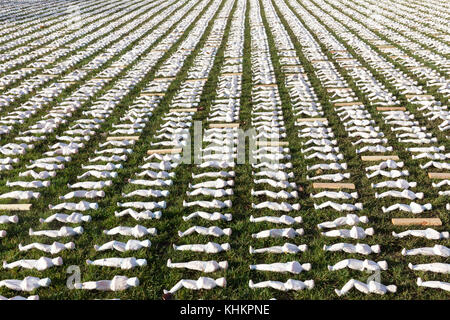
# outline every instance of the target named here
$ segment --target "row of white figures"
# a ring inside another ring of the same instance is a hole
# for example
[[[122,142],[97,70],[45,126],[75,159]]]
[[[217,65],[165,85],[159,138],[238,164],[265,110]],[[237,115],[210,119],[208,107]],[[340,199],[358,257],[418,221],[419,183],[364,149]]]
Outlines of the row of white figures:
[[[336,145],[336,141],[333,141],[334,136],[331,129],[327,128],[328,122],[321,119],[317,120],[313,119],[307,122],[303,119],[299,123],[302,127],[306,125],[306,130],[302,129],[299,136],[309,131],[315,131],[316,136],[306,143],[309,145],[313,144],[319,147],[316,149],[303,149],[302,152],[315,151],[315,157],[321,159],[335,162],[331,164],[321,164],[310,166],[309,170],[346,170],[348,166],[344,163],[337,163],[344,158],[338,154],[339,149]],[[355,214],[348,214],[348,215],[331,221],[322,223],[317,226],[320,228],[333,228],[345,225],[353,226],[351,230],[344,229],[340,229],[324,232],[323,235],[334,237],[364,238],[368,235],[373,234],[373,229],[369,228],[365,230],[355,225],[359,223],[368,223],[367,216],[359,217]],[[355,245],[348,243],[338,243],[330,246],[324,246],[324,250],[335,251],[342,251],[350,253],[358,253],[366,255],[380,252],[380,247],[376,245],[371,246],[359,243]],[[363,261],[354,259],[347,259],[339,262],[334,266],[329,266],[330,270],[334,270],[337,268],[347,267],[362,270],[366,268],[373,269],[384,269],[388,267],[384,262],[380,262],[381,266],[372,261],[368,260]],[[329,91],[333,93],[331,94],[330,101],[335,103],[356,101],[353,94],[345,88],[346,86],[342,77],[336,85],[343,84],[343,90],[334,89]],[[340,115],[343,121],[347,120],[349,126],[353,125],[356,132],[369,124],[366,118],[360,116],[356,113],[348,113],[346,108],[342,108],[344,112]],[[311,197],[318,199],[328,197],[332,199],[348,200],[357,199],[358,193],[335,192],[330,190],[321,192],[316,195],[311,194]],[[339,211],[345,210],[345,208],[352,209],[362,208],[361,204],[350,205],[336,203],[332,201],[328,201],[320,205],[315,205],[316,208],[331,206]],[[382,143],[381,139],[371,139],[365,135],[363,130],[357,145],[368,142],[369,147],[364,147],[360,149],[361,152],[372,151],[371,144]],[[325,84],[329,84],[326,74],[333,74],[332,66],[325,63],[315,63],[314,66],[319,65],[318,68],[322,68],[331,70],[320,77]],[[328,179],[334,182],[349,178],[349,175],[335,174],[337,175],[323,175],[325,179]],[[326,57],[316,57],[313,59],[322,60],[326,60]],[[326,152],[334,153],[334,156],[326,156]],[[323,156],[317,153],[323,151]],[[296,18],[291,16],[293,20]]]
[[[108,101],[114,98],[120,101],[120,96],[110,97],[113,92],[119,92],[123,97],[132,87],[128,84],[132,73],[134,77],[133,83],[136,83],[136,77],[141,80],[145,74],[156,62],[162,55],[159,51],[154,54],[150,53],[148,59],[139,64],[126,75],[125,80],[121,82],[110,92],[103,96],[104,100]],[[143,261],[132,258],[128,259],[124,258],[101,259],[92,262],[93,264],[129,268],[138,265],[146,265]],[[50,230],[36,231],[30,230],[30,235],[46,235],[51,237],[68,236],[82,233],[83,227],[72,228],[68,227],[63,227],[59,230]],[[21,250],[37,249],[53,253],[66,249],[74,249],[73,242],[65,245],[55,242],[51,246],[37,243],[25,246],[20,246]],[[113,241],[97,248],[105,250],[109,246],[124,250],[150,246],[150,241],[128,241],[126,244]],[[80,210],[81,211],[98,208],[97,204],[84,201],[77,203],[64,203],[54,206],[50,206],[51,209]],[[93,112],[85,114],[93,117],[93,119],[82,119],[77,121],[78,124],[86,124],[102,122],[102,119],[109,114],[107,110],[111,108],[111,104],[107,105],[105,112],[99,106],[93,108]],[[94,158],[94,162],[114,161],[114,162],[127,160],[126,155],[115,158],[117,154],[122,154],[123,148],[113,148],[101,154],[114,154],[106,160],[104,156]],[[89,221],[89,219],[84,219],[75,213],[70,214],[72,215],[57,214],[47,219],[51,220],[55,219],[61,222],[67,223],[85,221]],[[137,227],[131,229],[118,227],[121,230],[109,230],[108,233],[128,233],[129,231],[133,234],[152,233],[156,231]],[[42,269],[43,262],[42,261],[34,261],[26,260],[6,265],[12,267],[16,265],[31,266],[35,265]],[[67,133],[74,136],[75,141],[79,141],[82,139],[76,140],[76,135],[85,133],[76,128]],[[93,186],[98,189],[97,185],[99,181],[95,181],[90,184],[82,186],[88,189]],[[112,164],[107,167],[101,169],[114,169],[118,166]],[[177,21],[178,15],[173,17],[173,22]],[[85,129],[89,131],[89,134],[93,134],[92,129]],[[128,140],[121,143],[132,144]],[[136,119],[125,119],[133,122]],[[151,114],[147,107],[146,113]],[[192,21],[195,17],[189,17]],[[106,182],[102,187],[107,186]],[[137,74],[138,70],[141,74]],[[102,146],[107,146],[107,143]]]
[[[226,23],[231,12],[232,1],[227,1],[219,14],[225,19],[221,19],[214,24],[212,32],[206,39],[205,46],[194,59],[193,64],[188,71],[188,79],[183,82],[170,104],[171,108],[198,108],[201,96],[219,46],[223,39]],[[182,205],[187,208],[200,206],[199,211],[191,212],[185,221],[202,219],[217,222],[222,221],[225,216],[218,212],[210,213],[202,211],[209,209],[218,209],[231,207],[231,200],[222,201],[222,197],[227,197],[233,194],[232,192],[234,172],[229,173],[225,171],[216,172],[212,170],[198,176],[193,175],[194,182],[190,185]],[[155,138],[160,139],[169,139],[164,141],[152,143],[152,145],[168,145],[172,147],[182,147],[191,141],[188,137],[190,128],[192,124],[195,111],[191,111],[188,118],[182,115],[173,118],[165,117],[166,123],[161,126],[161,135]],[[221,160],[221,156],[228,156],[227,152],[233,151],[226,148],[227,144],[223,144],[222,134],[231,133],[225,130],[215,129],[206,130],[206,136],[219,140],[208,150],[204,150],[200,156],[200,160],[203,165],[209,162],[217,162]],[[190,280],[182,279],[169,290],[164,290],[164,299],[170,299],[172,294],[184,287],[191,290],[212,289],[217,286],[226,286],[225,278],[214,279],[206,277],[201,277],[197,280]],[[194,270],[207,273],[211,273],[229,268],[226,261],[218,262],[214,260],[207,261],[193,260],[185,262],[173,262],[169,259],[167,263],[167,268],[178,268]],[[216,226],[206,227],[195,225],[183,231],[178,231],[178,237],[187,237],[193,233],[215,237],[228,236],[232,233],[230,228],[223,229]],[[199,251],[213,253],[201,244],[187,244],[179,247],[174,245],[175,250]],[[212,201],[203,200],[199,201],[191,201],[198,196],[212,197]],[[169,131],[164,128],[185,128],[183,132]],[[201,179],[202,183],[196,183],[194,179]],[[232,219],[231,215],[227,215],[226,221]]]
[[[407,133],[400,137],[400,142],[407,143],[411,143],[419,145],[436,143],[437,139],[433,138],[431,134],[424,132],[425,128],[420,127],[418,122],[414,121],[414,116],[408,112],[402,111],[384,111],[382,114],[386,123],[392,126],[394,131],[404,131]],[[409,89],[402,85],[399,74],[396,70],[389,70],[384,67],[382,73],[387,74],[398,82],[393,85],[402,90],[401,94],[424,94],[419,90],[413,89],[414,83],[409,83]],[[448,232],[444,232],[440,233],[431,229],[425,230],[409,230],[397,235],[394,231],[393,236],[403,237],[403,234],[412,235],[438,239],[448,237]],[[414,202],[409,205],[401,204],[396,204],[387,208],[382,209],[386,212],[398,209],[418,213],[431,209],[431,204],[420,205]],[[423,197],[423,194],[414,193],[404,189],[404,192],[393,191],[389,191],[382,194],[384,196],[402,197],[412,200]],[[407,151],[420,153],[426,156],[426,153],[444,151],[443,147],[415,147],[411,148],[407,148]],[[441,264],[433,265],[419,265],[418,267],[410,265],[411,269],[429,270],[437,272],[446,272],[446,266]],[[369,73],[363,67],[354,72],[356,75],[364,72]],[[369,77],[360,77],[358,80],[369,79]],[[358,45],[356,40],[351,43]],[[364,91],[367,86],[360,88]],[[360,87],[363,82],[359,82]],[[373,89],[374,85],[369,88]],[[379,85],[380,89],[383,86]],[[378,197],[381,195],[376,194]],[[413,90],[412,92],[407,90]]]
[[[252,80],[254,84],[252,91],[252,125],[256,131],[256,149],[251,152],[256,163],[252,163],[254,182],[254,187],[251,191],[252,198],[257,199],[257,203],[252,203],[252,208],[270,212],[270,215],[259,214],[250,216],[250,223],[267,223],[274,224],[276,228],[264,230],[251,234],[253,239],[275,238],[294,239],[304,234],[304,230],[298,227],[304,220],[294,212],[300,210],[300,205],[296,202],[299,197],[296,184],[291,180],[295,178],[292,168],[290,149],[277,143],[287,137],[280,96],[278,91],[268,43],[267,31],[264,27],[260,13],[260,4],[256,1],[250,1],[251,50],[252,68]],[[250,270],[275,273],[287,273],[291,275],[296,275],[311,270],[311,264],[293,260],[289,262],[264,263],[250,264]],[[302,281],[291,279],[284,283],[273,280],[263,281],[255,284],[249,279],[249,287],[255,289],[267,287],[282,291],[310,289],[314,288],[314,280]],[[307,246],[294,244],[287,242],[281,246],[263,247],[255,248],[251,245],[249,250],[252,255],[260,253],[268,253],[277,254],[281,253],[294,254],[307,250]],[[277,190],[273,191],[261,189],[267,184]],[[260,197],[267,197],[269,201],[260,202]],[[287,228],[277,228],[279,224]]]

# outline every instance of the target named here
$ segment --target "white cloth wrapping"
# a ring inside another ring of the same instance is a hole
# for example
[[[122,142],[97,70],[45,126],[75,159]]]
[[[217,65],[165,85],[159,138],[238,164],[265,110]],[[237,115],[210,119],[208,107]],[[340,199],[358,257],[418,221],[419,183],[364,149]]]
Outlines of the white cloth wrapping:
[[[355,214],[347,214],[346,216],[340,217],[332,221],[324,222],[317,225],[319,229],[329,228],[333,228],[346,225],[353,226],[362,223],[364,224],[369,222],[369,220],[367,216],[362,216],[360,217]]]
[[[409,212],[416,214],[421,213],[425,211],[433,209],[432,208],[432,204],[430,203],[423,205],[413,202],[412,201],[409,205],[407,204],[402,204],[398,203],[390,206],[386,208],[387,207],[382,206],[382,211],[385,213],[396,210],[404,211]]]
[[[40,198],[40,194],[39,192],[23,191],[13,191],[11,192],[5,193],[0,195],[0,199],[10,199],[25,200],[36,199]]]
[[[75,189],[79,188],[84,189],[89,189],[87,190],[94,189],[103,189],[103,188],[112,186],[112,181],[110,180],[106,180],[102,181],[92,181],[78,182],[71,185],[69,183],[68,186],[70,188]]]
[[[446,291],[450,292],[450,284],[449,282],[437,281],[423,281],[420,277],[418,278],[417,279],[417,285],[420,287],[425,287],[441,289]]]
[[[300,204],[291,204],[284,202],[279,203],[277,202],[276,202],[267,201],[256,204],[252,203],[252,208],[255,209],[263,209],[267,208],[275,211],[279,211],[288,212],[301,209],[300,208]]]
[[[283,199],[298,198],[298,192],[296,191],[288,192],[284,190],[278,191],[280,192],[275,192],[268,190],[262,190],[254,191],[252,188],[251,192],[251,196],[266,196],[275,199]]]
[[[255,283],[251,280],[249,282],[249,287],[253,289],[260,288],[270,288],[275,289],[281,291],[291,291],[289,290],[297,291],[307,289],[312,289],[314,286],[314,281],[312,280],[301,281],[299,280],[290,279],[285,282],[275,281],[272,280]]]
[[[290,243],[286,243],[282,245],[284,246],[274,246],[263,248],[255,249],[251,246],[250,245],[249,250],[250,254],[261,253],[281,253],[292,254],[296,254],[300,252],[305,252],[307,249],[307,245],[303,244],[304,245],[298,245]]]
[[[292,225],[297,223],[301,223],[303,222],[302,217],[299,216],[294,218],[287,215],[283,215],[278,217],[274,216],[267,216],[254,218],[252,214],[250,217],[250,222],[256,222],[254,223],[261,222],[267,222],[281,224]]]
[[[390,285],[386,286],[380,283],[375,281],[371,281],[367,284],[357,280],[351,279],[343,286],[341,290],[335,288],[335,291],[338,296],[342,296],[348,293],[352,288],[356,288],[359,291],[366,294],[374,293],[383,295],[387,293],[395,293],[398,288],[394,285]]]
[[[125,236],[132,236],[138,238],[140,238],[147,235],[154,235],[158,234],[156,228],[147,228],[141,225],[137,225],[133,227],[118,226],[113,228],[109,230],[104,230],[103,233],[107,235],[114,235],[119,234]]]
[[[286,228],[282,229],[274,229],[264,230],[255,234],[252,234],[252,238],[270,238],[268,237],[277,238],[291,238],[291,239],[304,234],[304,230],[302,228],[298,229],[289,228]]]
[[[166,197],[169,195],[169,191],[167,190],[155,190],[151,189],[147,190],[140,189],[131,192],[127,194],[126,193],[122,193],[122,197],[126,198],[131,197]]]
[[[54,266],[60,266],[64,263],[61,257],[52,258],[42,257],[36,260],[29,259],[19,260],[9,263],[5,261],[3,261],[3,268],[6,269],[11,269],[19,267],[27,269],[35,269],[41,271],[45,270]]]
[[[214,288],[218,286],[221,287],[226,287],[226,282],[225,278],[214,279],[207,277],[201,277],[196,280],[183,279],[178,282],[169,290],[164,290],[164,294],[168,294],[168,293],[172,294],[181,289],[184,288],[192,290],[199,290],[204,289],[209,290]]]
[[[201,211],[197,211],[192,213],[187,216],[183,216],[183,220],[186,221],[190,220],[197,217],[210,221],[216,221],[220,220],[227,221],[231,221],[232,219],[232,215],[230,214],[222,214],[218,212],[209,213],[207,212]]]
[[[324,209],[330,207],[340,212],[343,211],[353,211],[362,210],[363,208],[363,204],[361,203],[349,204],[351,203],[342,203],[342,204],[331,201],[327,201],[318,205],[314,203],[314,207],[316,210],[320,209]]]
[[[65,210],[78,211],[97,210],[98,208],[98,204],[96,203],[92,203],[84,201],[81,201],[77,203],[68,203],[66,202],[55,205],[48,205],[49,209],[54,210]]]
[[[181,237],[187,236],[193,234],[193,233],[197,233],[201,235],[214,236],[214,237],[229,236],[231,235],[232,230],[229,228],[222,229],[216,226],[212,226],[208,228],[200,226],[193,226],[183,232],[182,231],[178,231],[178,236]]]
[[[118,217],[122,217],[128,215],[129,215],[137,221],[142,220],[160,219],[162,215],[162,211],[157,211],[153,212],[149,210],[138,212],[130,208],[120,211],[115,211],[115,216]]]
[[[207,244],[192,244],[180,245],[178,246],[174,244],[173,246],[174,250],[185,251],[201,252],[208,253],[217,253],[230,250],[231,248],[229,243],[220,244],[212,242],[208,242]]]
[[[149,210],[159,209],[163,209],[166,208],[166,203],[165,201],[155,202],[144,202],[136,201],[134,202],[127,202],[123,203],[117,202],[117,206],[120,207],[131,208]]]
[[[356,199],[358,198],[358,194],[357,192],[349,193],[341,191],[337,192],[331,191],[323,191],[316,194],[311,194],[309,195],[313,198],[320,198],[325,197],[335,199],[342,199],[347,200],[352,199]]]
[[[375,198],[381,198],[388,197],[403,198],[411,200],[419,199],[423,199],[424,195],[422,192],[414,193],[413,191],[405,189],[406,190],[401,191],[391,190],[381,193],[375,193]]]
[[[41,287],[46,287],[50,285],[51,281],[49,278],[43,278],[41,279],[36,277],[28,276],[21,280],[11,279],[1,280],[0,283],[0,287],[6,287],[12,290],[19,291],[24,291],[29,292]]]
[[[139,240],[131,239],[126,242],[126,243],[113,240],[106,243],[102,245],[94,245],[94,249],[97,251],[116,250],[120,252],[133,251],[139,250],[142,248],[150,248],[151,244],[151,241],[147,239],[145,240]]]
[[[33,295],[26,297],[20,296],[16,296],[9,298],[5,297],[0,295],[0,300],[39,300],[39,296],[37,295]]]
[[[1,215],[0,218],[0,224],[17,223],[18,223],[19,220],[17,215],[9,216],[5,215]]]
[[[418,185],[417,184],[416,182],[408,182],[407,180],[403,179],[398,179],[394,181],[393,180],[387,181],[383,181],[379,183],[371,183],[371,187],[374,188],[386,188],[384,187],[391,188],[396,188],[403,189],[414,188]]]
[[[189,202],[183,200],[183,207],[199,206],[203,208],[212,208],[216,209],[225,208],[229,208],[232,206],[232,202],[233,201],[229,200],[222,201],[215,199],[211,201],[208,201],[201,200]]]
[[[264,271],[273,272],[286,273],[299,274],[304,271],[308,271],[311,270],[311,264],[309,263],[301,264],[297,261],[292,261],[290,262],[282,263],[262,264],[250,265],[250,270]]]
[[[86,191],[82,190],[76,190],[78,191],[73,191],[66,194],[64,196],[60,196],[59,199],[64,200],[66,200],[74,198],[84,198],[88,199],[101,198],[105,197],[105,192],[100,190],[101,191],[93,190]]]
[[[29,235],[32,236],[45,236],[53,238],[60,237],[65,237],[81,235],[84,231],[84,230],[81,226],[74,228],[63,226],[65,227],[62,227],[58,230],[44,230],[34,231],[34,230],[30,228],[29,231]]]
[[[363,239],[374,234],[374,229],[372,228],[363,229],[363,228],[355,226],[353,226],[350,230],[348,229],[340,229],[323,232],[321,234],[328,237],[350,238],[357,239]]]
[[[435,256],[439,256],[447,258],[450,257],[450,248],[447,247],[442,245],[436,244],[436,245],[432,247],[428,247],[416,248],[408,250],[404,247],[401,252],[403,256],[410,255],[414,255]]]
[[[420,264],[414,265],[411,263],[409,263],[408,266],[411,270],[426,271],[437,273],[449,274],[450,272],[450,264],[444,263],[436,263]]]
[[[356,253],[366,255],[373,253],[379,253],[381,250],[379,244],[370,246],[366,244],[357,243],[356,245],[348,243],[335,243],[337,244],[329,245],[330,246],[324,245],[322,250],[327,251],[342,251],[348,253]]]
[[[94,261],[90,260],[86,260],[87,265],[103,266],[110,267],[119,268],[123,270],[134,269],[132,268],[146,266],[147,264],[147,260],[145,259],[136,259],[135,257],[119,258],[114,257],[110,258],[106,258],[94,260]]]
[[[64,250],[72,250],[75,248],[75,244],[73,242],[69,242],[64,244],[59,242],[54,242],[50,245],[46,244],[38,243],[35,242],[27,245],[23,245],[20,243],[18,247],[19,247],[19,251],[26,251],[34,249],[36,249],[53,255],[58,253]]]
[[[125,276],[119,276],[115,275],[112,280],[108,280],[92,281],[81,283],[75,283],[75,289],[92,290],[107,291],[122,291],[127,289],[131,287],[135,287],[139,285],[139,280],[135,277],[129,278]]]
[[[226,261],[222,261],[218,262],[214,260],[206,261],[198,261],[198,260],[186,262],[172,263],[171,259],[168,259],[167,263],[167,267],[172,268],[184,268],[192,270],[200,271],[206,273],[210,273],[215,272],[219,270],[224,270],[228,269],[228,262]]]
[[[50,216],[44,219],[42,218],[39,219],[40,223],[49,223],[53,221],[58,221],[64,223],[74,223],[90,222],[93,218],[89,215],[81,215],[83,214],[76,212],[74,212],[69,215],[61,213],[57,213]]]
[[[7,181],[6,184],[6,186],[11,187],[17,186],[25,188],[40,188],[49,187],[50,185],[50,181],[17,181],[11,182]]]
[[[431,228],[428,228],[424,230],[407,230],[403,232],[400,233],[392,232],[392,235],[397,238],[401,238],[409,236],[418,237],[422,237],[431,240],[448,239],[449,237],[449,232],[445,231],[443,232],[439,232]]]
[[[361,271],[367,270],[368,271],[387,270],[388,266],[386,261],[382,261],[376,262],[371,260],[365,259],[366,260],[350,259],[345,259],[336,263],[335,265],[331,266],[329,264],[328,269],[330,271],[334,271],[346,268]]]

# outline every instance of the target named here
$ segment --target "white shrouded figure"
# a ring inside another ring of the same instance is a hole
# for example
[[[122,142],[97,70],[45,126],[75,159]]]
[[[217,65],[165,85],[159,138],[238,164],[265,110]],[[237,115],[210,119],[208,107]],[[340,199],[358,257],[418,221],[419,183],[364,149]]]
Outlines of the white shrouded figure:
[[[212,226],[208,228],[200,226],[193,226],[183,232],[182,231],[178,231],[178,236],[181,237],[187,236],[193,234],[193,233],[197,233],[201,235],[207,235],[217,237],[224,236],[230,236],[232,231],[230,228],[228,228],[222,229],[216,226]]]
[[[408,250],[404,247],[401,252],[403,256],[410,255],[418,255],[431,256],[435,256],[450,257],[450,248],[449,248],[445,246],[436,244],[436,245],[432,247],[428,247],[416,248]]]
[[[294,274],[299,274],[303,271],[308,271],[312,268],[310,263],[301,264],[297,261],[292,261],[290,262],[282,263],[262,264],[250,265],[250,270],[267,271],[271,272],[275,272],[286,273],[286,272]]]
[[[325,251],[342,251],[348,253],[356,253],[366,255],[373,253],[379,253],[381,250],[379,245],[376,245],[370,246],[366,244],[362,244],[358,243],[355,245],[348,243],[337,243],[329,246],[325,245],[323,247],[324,252]]]
[[[160,219],[162,215],[162,211],[157,211],[153,212],[149,210],[138,212],[130,208],[120,211],[115,211],[115,216],[118,217],[122,217],[128,215],[129,215],[137,221],[142,220]]]
[[[134,236],[132,237],[140,238],[147,235],[156,235],[158,231],[154,228],[147,228],[141,225],[135,225],[137,226],[133,227],[118,226],[109,230],[104,230],[103,233],[107,235],[114,235],[119,234],[125,236]]]
[[[314,281],[312,280],[301,281],[299,280],[290,279],[285,282],[275,281],[272,280],[255,283],[251,280],[249,280],[249,286],[251,289],[262,288],[270,288],[275,289],[281,291],[291,291],[289,290],[297,291],[307,289],[312,289],[314,286]]]
[[[41,287],[46,287],[50,285],[51,281],[49,278],[43,278],[41,279],[36,277],[28,276],[21,280],[11,279],[1,280],[0,283],[0,287],[6,287],[12,290],[19,291],[25,291],[29,292]]]
[[[0,300],[39,300],[39,296],[37,295],[33,295],[26,297],[20,296],[16,296],[9,298],[5,297],[0,295]]]
[[[379,294],[383,295],[387,293],[395,293],[398,288],[394,285],[388,285],[386,286],[378,282],[372,280],[367,284],[357,280],[351,279],[343,286],[341,290],[335,289],[336,295],[341,296],[347,294],[352,288],[356,288],[359,291],[366,294],[373,293]]]
[[[145,259],[136,259],[135,257],[119,258],[114,257],[110,258],[106,258],[94,260],[94,261],[90,260],[86,260],[87,265],[104,266],[109,267],[120,268],[124,270],[132,269],[136,267],[140,267],[148,265],[147,264],[147,260]]]
[[[416,193],[410,190],[406,189],[402,191],[391,190],[381,193],[375,193],[375,198],[379,199],[381,198],[388,197],[403,198],[411,200],[419,199],[423,199],[424,194],[421,192]]]
[[[127,202],[123,203],[117,202],[117,206],[120,207],[131,208],[149,210],[159,209],[163,209],[166,208],[166,203],[165,201],[155,202],[144,202],[136,201],[134,202]]]
[[[106,180],[104,181],[91,181],[79,182],[72,184],[73,185],[68,184],[68,187],[74,189],[79,188],[91,190],[89,189],[102,189],[106,187],[112,186],[112,180]]]
[[[437,281],[423,281],[420,277],[418,278],[417,279],[417,285],[420,287],[425,287],[441,289],[446,291],[450,292],[450,284],[449,282]]]
[[[142,248],[149,248],[151,245],[151,241],[147,239],[145,240],[140,241],[140,240],[131,239],[126,242],[126,243],[113,240],[106,243],[102,245],[94,245],[94,249],[97,251],[116,250],[120,252],[133,251],[139,250]]]
[[[206,220],[213,221],[223,220],[226,221],[231,221],[232,219],[232,215],[230,214],[222,214],[218,212],[209,213],[207,212],[201,211],[197,211],[192,213],[187,216],[183,216],[183,220],[186,221],[190,220],[194,218],[199,217]]]
[[[229,200],[222,201],[215,199],[211,201],[200,200],[189,202],[183,200],[183,207],[199,206],[203,208],[218,208],[216,209],[225,208],[229,208],[232,206],[232,202],[233,201]]]
[[[349,193],[341,191],[337,192],[331,191],[323,191],[316,194],[311,194],[309,195],[313,198],[321,198],[323,197],[335,199],[342,199],[346,200],[351,199],[356,199],[358,198],[358,194],[357,192]]]
[[[93,218],[89,215],[81,215],[83,214],[76,212],[74,212],[69,215],[61,213],[57,213],[46,218],[45,219],[41,218],[39,219],[40,223],[49,223],[53,221],[58,221],[64,223],[74,223],[90,222]]]
[[[426,271],[438,273],[449,274],[450,272],[450,264],[442,263],[436,263],[420,264],[414,265],[411,263],[409,263],[408,266],[411,270]]]
[[[394,188],[403,189],[414,188],[417,186],[417,182],[408,182],[407,180],[403,179],[396,179],[398,180],[393,180],[383,181],[379,183],[371,183],[371,187],[374,188]]]
[[[297,245],[289,243],[286,243],[282,246],[274,246],[263,248],[255,249],[251,246],[250,245],[249,250],[250,254],[261,253],[279,253],[296,254],[300,252],[305,252],[307,249],[307,245],[303,244],[304,245]]]
[[[318,205],[314,203],[314,207],[316,210],[321,209],[326,209],[324,208],[330,207],[340,212],[343,211],[353,211],[362,210],[363,208],[363,204],[361,203],[352,204],[348,203],[342,203],[342,204],[331,201],[327,201]]]
[[[412,201],[409,205],[407,204],[402,204],[398,203],[390,206],[386,208],[383,205],[382,209],[384,213],[387,213],[391,211],[398,210],[402,211],[411,212],[415,214],[421,213],[427,210],[431,210],[432,208],[432,204],[430,203],[424,204],[426,205],[421,205],[417,203],[413,202]]]
[[[40,198],[40,194],[39,192],[23,191],[14,191],[10,192],[3,194],[0,195],[0,199],[10,199],[25,200],[36,199]]]
[[[183,279],[178,282],[169,290],[164,290],[164,294],[172,294],[181,289],[184,288],[192,290],[199,290],[204,289],[208,290],[212,289],[216,287],[226,287],[226,279],[222,277],[223,278],[214,279],[207,277],[201,277],[196,280]]]
[[[292,205],[288,203],[284,202],[279,203],[277,202],[265,201],[267,202],[263,202],[256,204],[252,203],[252,208],[255,209],[263,209],[267,208],[276,211],[290,212],[291,211],[300,209],[300,204],[294,204]]]
[[[17,215],[9,216],[5,215],[1,215],[0,218],[0,224],[17,223],[18,223],[19,220]]]
[[[449,237],[449,232],[445,231],[443,232],[439,232],[431,228],[428,228],[424,230],[407,230],[403,232],[400,233],[392,232],[392,235],[397,238],[401,238],[409,236],[418,237],[422,237],[431,240],[448,239]]]
[[[387,270],[388,266],[386,261],[381,261],[377,262],[370,260],[364,259],[366,260],[350,259],[345,259],[336,263],[335,265],[331,266],[329,264],[328,269],[330,271],[334,271],[346,268],[361,271],[367,270],[368,271]]]
[[[97,210],[98,208],[98,204],[96,203],[90,203],[85,201],[81,201],[77,203],[63,203],[56,205],[49,205],[49,209],[54,210],[65,210],[78,211]]]
[[[333,228],[346,225],[353,226],[359,224],[357,223],[362,223],[364,224],[369,222],[369,220],[367,216],[362,216],[360,217],[355,214],[347,214],[346,216],[342,217],[340,217],[332,221],[324,222],[317,225],[319,229],[329,228]]]
[[[38,243],[35,242],[24,246],[21,244],[19,244],[19,251],[27,251],[32,249],[36,249],[53,255],[58,253],[64,250],[72,250],[75,248],[75,244],[73,242],[69,242],[64,244],[59,242],[54,242],[50,245],[46,244]]]
[[[19,260],[14,262],[8,263],[5,261],[3,261],[3,268],[6,269],[11,269],[15,268],[20,267],[27,269],[35,269],[41,271],[45,270],[54,266],[60,266],[64,263],[61,257],[58,257],[51,259],[52,258],[42,257],[36,260],[29,259]]]
[[[271,216],[267,216],[254,218],[252,214],[250,217],[250,222],[256,222],[254,223],[261,222],[267,222],[281,224],[291,225],[297,223],[302,223],[302,217],[299,216],[294,218],[290,216],[285,215],[279,216],[281,217]]]
[[[173,246],[174,250],[185,251],[201,252],[208,253],[217,253],[230,250],[231,248],[229,243],[220,244],[212,242],[208,242],[207,244],[192,244],[180,245],[178,246],[174,244]]]
[[[264,230],[258,233],[254,234],[252,234],[252,238],[266,238],[270,237],[275,238],[279,238],[283,237],[288,238],[294,238],[298,236],[300,236],[304,234],[304,230],[302,228],[298,229],[289,228],[285,228],[283,229],[274,229]]]
[[[363,229],[363,228],[355,226],[354,226],[350,229],[339,229],[320,233],[325,236],[332,237],[348,238],[359,239],[363,239],[374,234],[374,229],[372,228]]]
[[[78,191],[73,191],[66,194],[64,196],[60,196],[59,199],[64,200],[66,200],[74,198],[85,198],[87,199],[102,198],[105,196],[105,192],[101,190],[100,191],[94,190],[84,191],[86,190],[76,190]]]
[[[174,263],[172,263],[171,259],[168,259],[167,263],[167,267],[172,268],[185,268],[187,269],[199,271],[207,273],[215,272],[219,270],[224,270],[228,269],[228,262],[226,261],[222,261],[218,262],[214,260],[206,261],[197,261],[199,260],[194,261]]]
[[[127,289],[131,287],[135,287],[139,286],[139,280],[135,277],[129,278],[125,276],[119,276],[115,275],[112,280],[108,280],[92,281],[81,283],[75,283],[75,289],[92,290],[107,291],[122,291]]]
[[[62,227],[58,230],[44,230],[34,231],[34,230],[30,228],[29,231],[29,235],[32,236],[45,236],[53,238],[60,237],[64,237],[81,235],[84,231],[84,230],[81,226],[74,228],[63,226],[65,227]]]

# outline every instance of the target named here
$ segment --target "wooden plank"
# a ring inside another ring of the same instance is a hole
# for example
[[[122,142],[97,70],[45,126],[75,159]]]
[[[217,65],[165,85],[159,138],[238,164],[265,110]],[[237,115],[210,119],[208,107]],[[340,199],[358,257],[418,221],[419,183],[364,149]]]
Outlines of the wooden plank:
[[[256,88],[257,87],[277,87],[277,84],[255,84],[257,85],[252,86]]]
[[[139,136],[110,136],[105,140],[110,141],[117,141],[128,140],[132,140],[136,141],[139,140]]]
[[[195,79],[186,79],[185,82],[193,82],[202,81],[206,81],[209,79],[205,78],[199,78]]]
[[[311,60],[312,65],[313,64],[315,63],[330,62],[329,60],[328,60]]]
[[[363,103],[358,101],[354,101],[356,102],[344,102],[334,103],[335,108],[336,107],[345,106],[362,105],[363,105]]]
[[[242,72],[229,72],[227,73],[223,73],[219,76],[231,76],[238,75],[242,75]]]
[[[13,211],[29,211],[31,208],[32,204],[0,204],[0,210]]]
[[[162,81],[173,80],[176,78],[174,77],[160,77],[158,78],[154,78],[153,81]]]
[[[169,109],[169,112],[196,112],[199,110],[196,108],[172,108],[174,109]]]
[[[209,126],[211,128],[237,128],[239,127],[239,123],[210,123]]]
[[[377,45],[376,47],[379,49],[395,49],[396,47],[392,45]]]
[[[392,218],[392,221],[391,219],[393,225],[402,226],[418,225],[425,226],[441,226],[442,222],[440,218]]]
[[[300,118],[295,120],[298,122],[306,122],[323,121],[328,121],[328,119],[326,118]]]
[[[429,172],[428,174],[429,178],[434,179],[450,179],[450,172],[441,172],[443,173],[437,172]]]
[[[289,146],[289,142],[287,141],[276,141],[278,142],[273,141],[269,141],[265,142],[261,141],[257,141],[256,144],[258,146]]]
[[[329,189],[355,189],[355,185],[352,183],[313,183],[313,188],[316,189],[328,188]]]
[[[406,108],[404,107],[391,107],[385,106],[387,107],[377,107],[376,110],[379,111],[406,111]]]
[[[364,161],[373,161],[388,160],[392,160],[396,161],[400,160],[398,156],[396,155],[377,155],[375,156],[361,156],[361,160]]]
[[[424,94],[425,95],[412,94],[408,94],[404,96],[408,99],[415,97],[425,97],[430,98],[434,97],[432,95],[428,95]]]
[[[167,154],[180,153],[182,152],[182,148],[174,148],[172,149],[157,149],[149,150],[148,149],[147,154],[151,155],[152,154]]]

